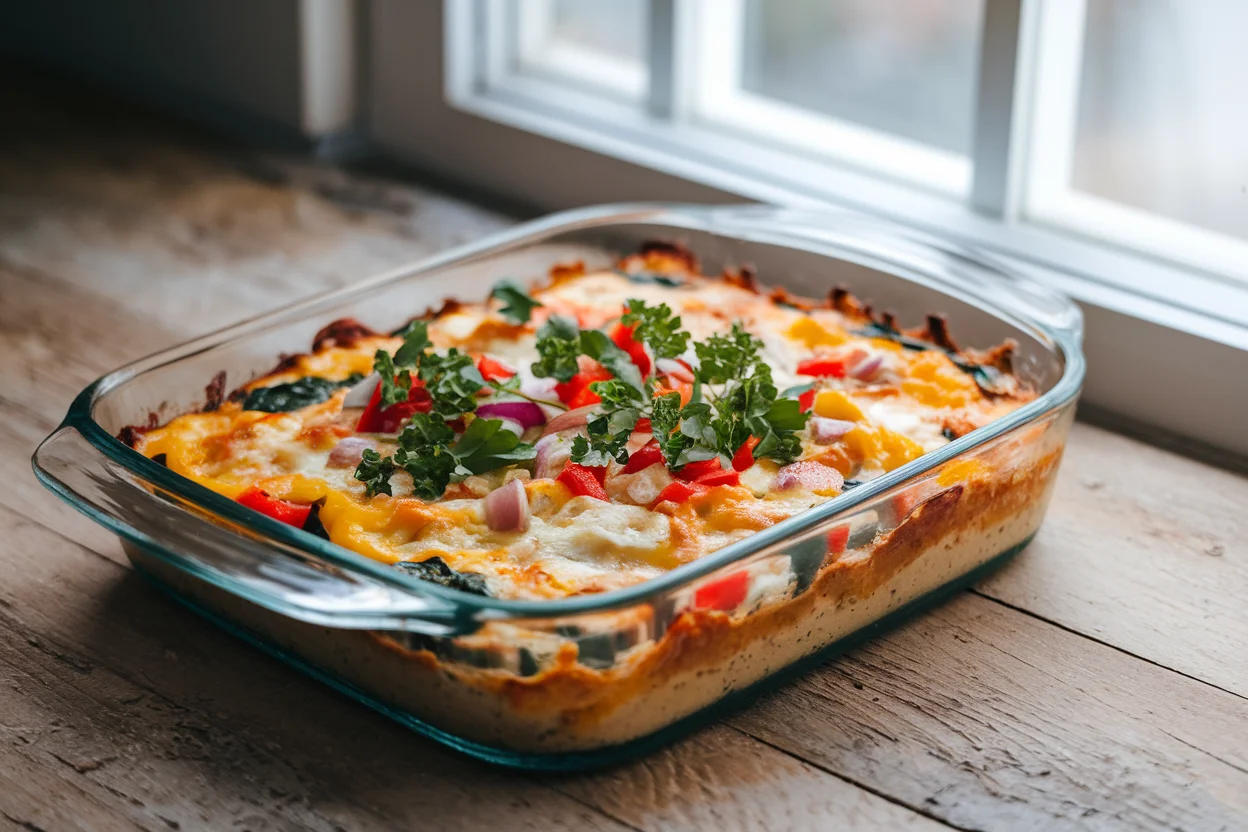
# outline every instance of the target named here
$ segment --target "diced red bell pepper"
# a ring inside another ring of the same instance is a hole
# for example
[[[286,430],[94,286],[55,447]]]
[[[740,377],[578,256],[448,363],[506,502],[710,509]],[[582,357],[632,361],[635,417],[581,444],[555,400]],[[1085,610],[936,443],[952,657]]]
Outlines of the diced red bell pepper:
[[[701,586],[694,594],[693,606],[698,609],[708,609],[729,612],[735,609],[745,601],[748,594],[749,582],[749,573],[743,570],[728,575]]]
[[[829,553],[836,555],[843,554],[846,549],[850,533],[850,529],[848,525],[844,525],[832,529],[827,535],[828,549]]]
[[[428,413],[432,407],[432,397],[418,379],[413,379],[412,386],[409,391],[407,400],[385,408],[381,408],[381,383],[376,387],[356,427],[356,432],[396,433],[401,424],[415,413],[419,412]]]
[[[747,470],[755,464],[755,459],[753,455],[753,450],[760,442],[759,438],[751,435],[747,439],[740,447],[734,455],[732,462],[732,466],[735,471],[740,472]]]
[[[709,487],[722,486],[736,486],[740,485],[740,473],[731,469],[725,470],[721,469],[699,476],[694,482],[697,484]]]
[[[645,417],[638,419],[633,429],[634,433],[652,433],[652,424],[649,418]]]
[[[677,480],[665,487],[657,496],[654,502],[654,506],[667,501],[677,503],[683,503],[695,496],[700,496],[709,490],[707,486],[695,483]]]
[[[282,500],[273,497],[258,487],[253,485],[238,496],[237,502],[251,509],[284,523],[300,528],[306,523],[311,511],[311,505]]]
[[[600,398],[588,388],[593,382],[609,380],[613,378],[612,374],[604,368],[576,373],[569,381],[556,384],[555,390],[561,401],[571,408],[575,408],[600,402]]]
[[[580,390],[568,403],[570,409],[576,409],[599,403],[601,399],[594,391],[587,387]]]
[[[652,364],[643,344],[633,338],[633,327],[621,323],[616,326],[612,332],[612,340],[619,348],[628,354],[641,373],[643,377],[649,375]]]
[[[845,377],[845,360],[826,357],[814,357],[800,362],[797,367],[797,374],[802,375],[820,377],[830,376],[840,378]]]
[[[506,365],[499,361],[487,356],[482,356],[477,363],[479,372],[486,381],[503,382],[515,376],[516,372]]]
[[[807,412],[811,410],[816,396],[816,390],[813,388],[797,396],[801,412]]]
[[[621,473],[626,474],[636,473],[649,467],[663,462],[663,455],[657,440],[653,439],[637,451],[631,454],[627,462],[623,467]]]
[[[556,478],[558,482],[562,483],[571,491],[574,496],[588,496],[605,501],[609,499],[602,482],[605,477],[605,468],[586,467],[576,463],[568,462]]]
[[[722,465],[717,457],[711,459],[687,463],[674,476],[687,481],[696,481],[705,475],[721,471]]]

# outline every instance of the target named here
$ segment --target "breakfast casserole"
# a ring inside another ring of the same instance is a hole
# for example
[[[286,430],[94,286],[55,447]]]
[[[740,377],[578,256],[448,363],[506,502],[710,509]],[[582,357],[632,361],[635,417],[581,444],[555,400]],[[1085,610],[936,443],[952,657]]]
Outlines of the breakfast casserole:
[[[417,577],[471,595],[510,600],[548,600],[608,593],[649,581],[865,485],[1024,406],[1038,396],[1036,385],[1014,369],[1015,344],[959,346],[940,315],[902,322],[839,288],[817,301],[763,288],[748,266],[704,276],[694,255],[678,245],[650,244],[605,269],[562,263],[534,285],[503,278],[482,303],[448,301],[389,334],[345,318],[323,328],[308,353],[284,357],[274,370],[227,395],[218,383],[205,408],[158,425],[126,428],[119,438],[168,469],[261,514]],[[1006,435],[970,458],[957,458],[834,527],[796,539],[782,551],[729,566],[659,603],[605,610],[569,626],[490,621],[457,638],[320,627],[287,619],[191,580],[153,561],[147,565],[180,591],[391,705],[482,745],[532,753],[588,750],[641,738],[871,623],[1028,540],[1041,521],[1069,418]]]

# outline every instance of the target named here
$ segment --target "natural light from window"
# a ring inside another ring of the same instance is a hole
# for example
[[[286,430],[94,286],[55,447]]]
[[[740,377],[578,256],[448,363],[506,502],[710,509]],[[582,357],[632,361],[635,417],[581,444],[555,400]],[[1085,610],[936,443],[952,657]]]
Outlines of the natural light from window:
[[[488,44],[484,88],[516,92],[510,103],[572,130],[597,129],[610,144],[679,155],[734,175],[797,183],[805,192],[818,192],[822,167],[828,164],[961,203],[968,216],[995,217],[1007,226],[1038,228],[1193,267],[1218,279],[1248,279],[1248,109],[1238,83],[1248,69],[1239,38],[1248,28],[1248,3],[1219,0],[1191,3],[1174,0],[1067,0],[1038,4],[1012,0],[478,0]],[[871,203],[870,188],[854,192],[855,204]],[[605,106],[626,107],[622,120]]]

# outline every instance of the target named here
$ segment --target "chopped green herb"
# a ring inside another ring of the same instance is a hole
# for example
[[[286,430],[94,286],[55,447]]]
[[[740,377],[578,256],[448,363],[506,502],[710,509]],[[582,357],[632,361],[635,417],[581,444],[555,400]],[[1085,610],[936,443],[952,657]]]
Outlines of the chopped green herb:
[[[419,379],[430,394],[434,411],[451,419],[475,411],[478,393],[486,384],[471,357],[452,348],[441,354],[433,351],[427,332],[427,324],[423,321],[414,321],[403,330],[404,343],[392,355],[384,350],[378,350],[374,357],[374,368],[381,378],[381,407],[388,407],[407,400],[415,377]]]
[[[517,324],[527,323],[531,318],[533,309],[543,305],[526,292],[519,284],[509,280],[503,280],[496,284],[491,292],[491,297],[500,301],[502,305],[499,311],[507,318]]]
[[[365,484],[366,495],[370,497],[380,494],[392,495],[390,479],[396,469],[396,465],[391,457],[382,457],[375,449],[364,449],[361,460],[354,473],[354,477]]]
[[[356,373],[345,379],[333,380],[312,376],[305,377],[292,382],[254,389],[248,392],[242,404],[244,410],[273,413],[288,412],[326,401],[341,387],[355,385],[364,377]]]
[[[597,361],[617,377],[640,391],[645,388],[639,371],[627,353],[617,347],[605,333],[597,330],[581,330],[573,320],[560,316],[553,316],[538,330],[536,347],[540,359],[531,366],[533,374],[539,378],[552,377],[561,382],[567,382],[579,371],[578,356],[584,355]]]
[[[599,362],[618,379],[625,382],[640,392],[646,389],[639,370],[628,354],[613,343],[605,333],[597,330],[581,330],[580,335],[580,347],[583,354]]]
[[[686,351],[690,337],[689,333],[681,330],[681,317],[673,315],[672,311],[665,303],[651,308],[641,300],[631,299],[627,301],[628,312],[622,316],[622,323],[633,328],[632,335],[633,339],[644,343],[651,348],[656,358],[676,358]]]
[[[579,326],[575,320],[563,316],[553,315],[538,329],[536,348],[540,359],[532,365],[532,373],[539,378],[553,377],[560,382],[568,382],[579,370],[577,358],[581,354]]]
[[[383,458],[375,451],[365,449],[362,461],[356,472],[356,478],[364,481],[368,495],[379,493],[391,494],[390,476],[400,467],[412,477],[414,496],[433,501],[441,497],[450,483],[459,481],[470,475],[481,474],[504,466],[531,460],[535,454],[534,446],[522,442],[497,419],[473,419],[457,442],[454,431],[437,412],[414,414],[397,438],[398,446],[392,457]]]

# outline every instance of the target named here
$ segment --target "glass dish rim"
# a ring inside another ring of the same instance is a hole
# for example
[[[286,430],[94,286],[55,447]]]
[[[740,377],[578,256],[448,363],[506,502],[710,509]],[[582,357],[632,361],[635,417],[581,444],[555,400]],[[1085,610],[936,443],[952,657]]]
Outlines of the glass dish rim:
[[[960,298],[1003,320],[1025,326],[1057,348],[1065,362],[1063,373],[1051,389],[1016,411],[863,485],[693,561],[635,585],[598,594],[548,600],[517,600],[479,596],[420,580],[383,563],[253,511],[150,460],[109,433],[90,415],[95,400],[143,373],[227,343],[315,314],[318,309],[453,265],[498,254],[569,232],[634,223],[652,223],[729,236],[715,225],[716,217],[761,213],[796,219],[848,219],[897,243],[920,247],[925,255],[968,259],[1053,300],[1079,320],[1078,308],[1066,297],[1000,265],[989,256],[848,211],[811,211],[758,205],[712,206],[675,203],[632,203],[592,206],[548,215],[360,281],[231,325],[123,365],[92,382],[75,397],[64,420],[40,445],[40,449],[67,428],[77,431],[92,448],[129,473],[259,537],[312,555],[338,568],[372,579],[410,595],[442,602],[446,608],[413,615],[418,618],[444,618],[445,609],[480,620],[543,619],[596,613],[642,604],[782,542],[795,538],[910,480],[915,480],[965,453],[1064,406],[1078,395],[1086,369],[1077,326],[1061,328],[1024,312],[1006,309],[970,290]],[[35,470],[41,481],[61,497],[116,533],[132,538],[131,530],[104,511],[91,506],[38,467],[39,448],[35,453]],[[806,234],[764,233],[751,239],[847,260],[833,250],[841,243],[820,242]],[[911,280],[915,267],[898,262],[889,272]],[[888,255],[873,251],[870,255],[887,263]]]

